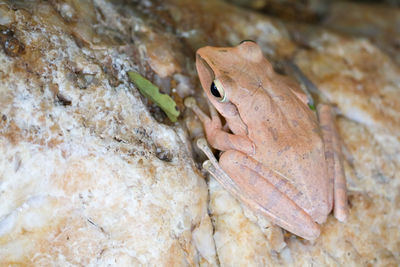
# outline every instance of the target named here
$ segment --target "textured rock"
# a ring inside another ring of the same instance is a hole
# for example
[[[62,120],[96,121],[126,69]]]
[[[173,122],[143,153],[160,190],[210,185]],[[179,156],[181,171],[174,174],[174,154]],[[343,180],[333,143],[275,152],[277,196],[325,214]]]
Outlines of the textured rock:
[[[184,134],[181,130],[158,123],[147,112],[136,89],[127,82],[125,71],[138,68],[132,60],[112,46],[106,46],[100,38],[97,45],[104,47],[100,50],[81,48],[68,32],[72,30],[57,13],[52,5],[40,2],[34,7],[20,5],[13,10],[1,4],[1,12],[10,18],[7,26],[11,33],[25,47],[23,52],[10,56],[4,53],[5,49],[0,53],[0,99],[2,121],[0,127],[0,265],[21,264],[41,266],[58,265],[154,265],[178,265],[206,263],[215,264],[216,258],[211,234],[212,229],[207,212],[207,191],[206,184],[189,158]],[[105,72],[105,68],[114,68],[115,75]],[[169,157],[160,157],[161,151]],[[196,244],[204,247],[196,250]]]
[[[53,265],[165,265],[197,265],[254,266],[353,265],[396,266],[400,261],[400,185],[399,102],[400,70],[393,60],[370,41],[338,34],[320,27],[289,24],[218,1],[134,1],[130,4],[97,0],[92,2],[68,1],[21,1],[0,2],[0,152],[0,265],[19,264],[40,266]],[[345,165],[349,191],[350,215],[347,224],[340,223],[330,215],[319,239],[311,243],[285,232],[253,213],[234,199],[211,178],[206,183],[191,158],[189,138],[200,135],[199,124],[189,111],[179,123],[171,124],[159,109],[140,95],[135,87],[128,82],[126,71],[138,71],[172,96],[183,112],[181,98],[194,94],[203,102],[194,67],[194,51],[204,45],[235,45],[243,39],[251,39],[260,44],[265,54],[274,61],[290,56],[320,90],[316,99],[333,103],[340,114],[337,124],[345,150]]]
[[[341,1],[334,1],[329,12],[323,22],[323,25],[332,29],[355,36],[367,38],[391,56],[397,64],[400,64],[400,26],[400,8],[385,6],[387,5],[368,4],[364,4]],[[396,5],[400,4],[398,1]]]
[[[310,0],[299,1],[293,0],[226,0],[227,2],[231,2],[241,6],[253,9],[285,19],[300,21],[313,21],[317,20],[326,13],[329,8],[329,1],[325,0],[318,0],[320,1]]]

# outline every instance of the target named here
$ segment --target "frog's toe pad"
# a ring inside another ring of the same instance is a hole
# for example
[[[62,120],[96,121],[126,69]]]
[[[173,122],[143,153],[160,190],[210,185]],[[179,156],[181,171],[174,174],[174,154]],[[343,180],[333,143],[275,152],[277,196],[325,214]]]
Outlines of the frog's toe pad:
[[[184,104],[187,108],[191,108],[197,105],[197,103],[194,97],[186,97],[184,100]]]
[[[202,166],[205,170],[209,170],[212,166],[212,164],[210,160],[207,160],[203,162]]]

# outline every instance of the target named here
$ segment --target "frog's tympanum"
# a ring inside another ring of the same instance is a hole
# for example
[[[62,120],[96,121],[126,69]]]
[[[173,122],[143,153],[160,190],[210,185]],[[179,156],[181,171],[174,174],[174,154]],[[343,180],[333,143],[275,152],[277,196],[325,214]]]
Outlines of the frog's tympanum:
[[[204,47],[198,50],[196,56],[196,65],[201,84],[208,98],[210,105],[210,118],[196,104],[193,99],[186,99],[185,104],[192,109],[203,123],[207,140],[214,148],[222,151],[218,164],[211,153],[207,154],[213,164],[214,171],[210,171],[222,185],[237,198],[255,211],[265,216],[274,223],[295,234],[309,240],[315,240],[320,234],[319,224],[324,223],[333,207],[335,217],[341,221],[345,221],[348,213],[346,187],[340,153],[340,145],[333,121],[334,117],[330,105],[320,104],[317,109],[318,118],[308,105],[306,96],[294,80],[276,73],[257,44],[251,41],[244,41],[239,46],[226,48],[212,47]],[[227,124],[223,126],[218,113],[224,117]]]

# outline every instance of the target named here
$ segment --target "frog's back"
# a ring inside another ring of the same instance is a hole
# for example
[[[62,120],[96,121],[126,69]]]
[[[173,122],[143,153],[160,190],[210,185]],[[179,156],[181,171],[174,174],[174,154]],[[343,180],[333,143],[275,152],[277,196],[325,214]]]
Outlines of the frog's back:
[[[318,122],[316,116],[310,108],[295,95],[291,89],[284,85],[273,83],[269,80],[262,82],[262,90],[257,91],[248,103],[248,108],[252,108],[261,117],[257,120],[244,117],[243,119],[249,130],[249,138],[256,144],[256,153],[253,157],[267,167],[281,174],[295,185],[301,191],[306,194],[309,199],[321,199],[322,202],[329,203],[327,191],[328,189],[328,179],[326,176],[326,168],[324,148]],[[328,205],[326,204],[321,213],[327,213]],[[309,206],[313,206],[311,202]]]
[[[253,133],[249,132],[249,136],[257,143],[267,145],[271,148],[275,148],[275,150],[280,151],[288,146],[298,151],[303,150],[307,151],[314,148],[315,143],[322,142],[317,118],[311,109],[295,94],[290,86],[296,86],[293,84],[288,84],[286,80],[281,78],[282,76],[272,73],[260,73],[253,75],[257,77],[265,77],[264,79],[256,80],[259,89],[252,91],[248,97],[242,101],[241,109],[247,112],[240,112],[244,122]],[[243,88],[247,84],[241,83],[238,85]],[[255,120],[253,113],[259,115]]]

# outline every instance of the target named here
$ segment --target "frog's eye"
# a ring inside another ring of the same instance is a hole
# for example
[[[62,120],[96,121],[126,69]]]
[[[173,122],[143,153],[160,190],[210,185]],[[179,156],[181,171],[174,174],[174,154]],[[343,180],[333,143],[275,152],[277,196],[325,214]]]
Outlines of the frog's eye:
[[[210,87],[210,91],[213,96],[216,97],[219,102],[226,102],[227,100],[226,94],[224,89],[220,81],[218,80],[214,80],[211,85]]]
[[[248,39],[244,39],[246,40],[243,40],[239,43],[241,44],[247,42],[257,43],[255,41]]]

